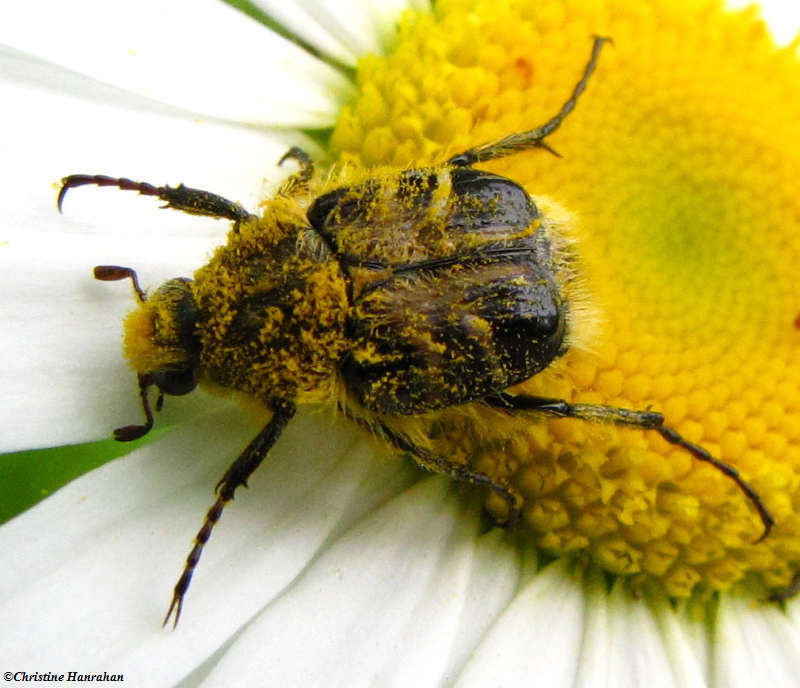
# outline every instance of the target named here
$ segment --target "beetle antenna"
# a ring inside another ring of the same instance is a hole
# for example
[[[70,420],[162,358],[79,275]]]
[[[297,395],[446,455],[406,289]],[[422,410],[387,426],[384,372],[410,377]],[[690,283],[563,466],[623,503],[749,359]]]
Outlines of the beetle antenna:
[[[106,265],[102,265],[94,267],[93,272],[95,279],[102,281],[118,281],[127,278],[131,279],[138,301],[143,304],[146,300],[146,294],[141,288],[138,279],[137,273],[132,268],[126,267]]]

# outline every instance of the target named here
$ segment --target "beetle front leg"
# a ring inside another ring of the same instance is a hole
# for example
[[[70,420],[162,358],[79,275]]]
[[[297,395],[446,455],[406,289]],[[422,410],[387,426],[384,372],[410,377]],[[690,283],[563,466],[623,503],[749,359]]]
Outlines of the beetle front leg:
[[[281,158],[278,163],[279,166],[288,160],[293,160],[297,162],[300,168],[299,171],[289,176],[283,183],[279,189],[279,194],[283,195],[290,196],[299,191],[303,191],[308,189],[308,185],[314,173],[314,163],[309,154],[301,148],[294,146],[289,149]]]
[[[62,185],[57,198],[57,208],[61,211],[64,198],[68,190],[85,185],[93,185],[103,187],[113,187],[127,191],[134,191],[142,195],[155,197],[165,202],[164,208],[175,209],[190,214],[232,220],[236,229],[242,222],[257,218],[240,205],[217,194],[199,189],[191,188],[180,184],[176,187],[164,186],[155,186],[146,182],[139,182],[129,179],[100,175],[72,174],[62,179]]]

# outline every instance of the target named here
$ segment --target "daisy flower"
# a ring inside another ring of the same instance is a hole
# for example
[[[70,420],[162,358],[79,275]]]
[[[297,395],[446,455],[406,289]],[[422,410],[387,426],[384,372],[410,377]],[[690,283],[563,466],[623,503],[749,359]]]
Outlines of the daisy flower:
[[[0,578],[0,640],[6,682],[120,680],[132,685],[646,685],[681,686],[794,685],[800,672],[800,602],[766,603],[769,593],[788,587],[800,564],[800,365],[800,296],[793,275],[800,252],[800,208],[794,183],[800,175],[800,66],[794,34],[800,19],[785,2],[763,3],[771,33],[755,8],[735,9],[712,0],[440,0],[436,2],[262,2],[243,11],[216,1],[138,2],[134,8],[83,0],[0,9],[0,86],[4,108],[0,253],[5,343],[4,452],[97,441],[142,415],[135,378],[121,357],[120,321],[133,304],[129,285],[96,283],[89,272],[97,264],[131,265],[145,286],[194,272],[225,237],[228,223],[156,210],[146,198],[103,190],[72,192],[57,215],[53,184],[69,172],[101,173],[207,189],[254,209],[286,176],[276,161],[295,144],[320,161],[365,166],[441,163],[451,153],[541,124],[559,109],[586,64],[593,34],[613,37],[577,106],[548,142],[562,157],[537,149],[480,165],[522,183],[544,208],[570,214],[594,335],[520,388],[530,394],[664,412],[668,425],[738,468],[776,519],[770,536],[756,544],[761,528],[751,504],[728,478],[650,433],[567,420],[547,421],[516,417],[490,424],[447,417],[429,433],[440,452],[468,457],[480,471],[510,481],[525,499],[520,528],[507,533],[482,513],[501,515],[503,505],[442,477],[426,476],[345,421],[311,409],[298,414],[248,485],[227,508],[201,559],[176,632],[160,628],[172,588],[221,474],[258,430],[258,419],[231,402],[199,392],[166,402],[155,439],[73,481],[0,527],[4,566]],[[55,452],[35,459],[52,471],[65,454]]]

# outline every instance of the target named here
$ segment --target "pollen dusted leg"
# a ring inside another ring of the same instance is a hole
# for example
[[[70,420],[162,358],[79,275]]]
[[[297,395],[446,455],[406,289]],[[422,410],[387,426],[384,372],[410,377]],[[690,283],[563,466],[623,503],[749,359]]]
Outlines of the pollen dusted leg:
[[[394,432],[381,423],[380,428],[381,434],[397,448],[401,450],[412,454],[421,465],[436,473],[443,474],[455,480],[489,488],[503,498],[508,506],[508,515],[503,525],[512,528],[517,522],[520,516],[522,503],[522,497],[516,490],[509,485],[497,482],[485,474],[473,471],[462,464],[454,463],[441,456],[432,453],[414,444],[406,438]]]
[[[797,596],[800,592],[800,571],[793,576],[791,583],[786,588],[775,591],[767,598],[771,601],[780,602],[788,600]]]
[[[688,441],[674,430],[664,425],[664,417],[660,413],[627,409],[600,405],[572,404],[560,399],[522,395],[512,395],[504,393],[485,398],[486,403],[497,408],[520,411],[532,411],[562,418],[573,418],[593,422],[602,422],[635,427],[645,430],[655,430],[668,442],[684,449],[697,459],[710,464],[732,479],[756,509],[764,526],[764,532],[755,542],[759,542],[767,537],[775,521],[754,488],[741,478],[737,470],[728,464],[715,458],[703,448]]]
[[[607,37],[595,36],[591,56],[585,68],[582,76],[574,88],[572,94],[556,115],[543,125],[534,129],[509,135],[501,139],[478,146],[451,157],[446,163],[453,166],[470,166],[479,162],[502,157],[536,147],[543,148],[557,156],[560,155],[543,140],[558,128],[566,117],[574,108],[578,98],[583,92],[596,66],[601,49],[604,43],[612,41]]]
[[[273,415],[269,422],[233,463],[216,486],[217,500],[208,512],[202,527],[195,537],[195,543],[186,561],[183,572],[174,588],[174,595],[162,625],[167,624],[174,611],[175,615],[173,627],[176,627],[181,614],[183,599],[189,587],[194,570],[200,558],[204,546],[209,539],[214,526],[219,519],[226,504],[233,499],[236,488],[240,486],[247,486],[247,480],[263,460],[295,413],[296,407],[294,403],[281,400],[274,400],[271,405],[273,409]]]
[[[57,201],[57,208],[61,211],[64,197],[69,189],[85,185],[94,185],[102,187],[111,186],[124,190],[136,191],[142,195],[157,197],[166,203],[166,207],[182,211],[189,214],[228,219],[234,222],[236,228],[242,222],[257,217],[250,213],[237,203],[230,201],[219,195],[206,191],[187,187],[181,184],[176,187],[165,186],[157,187],[145,182],[138,182],[125,178],[116,178],[103,175],[74,174],[63,178]]]
[[[425,449],[416,445],[407,438],[395,432],[379,421],[376,428],[367,422],[346,412],[347,416],[369,431],[374,432],[382,436],[399,450],[412,454],[420,465],[435,473],[446,475],[455,480],[489,488],[500,496],[506,501],[508,508],[508,514],[503,525],[512,528],[517,522],[521,513],[522,497],[515,489],[507,484],[496,482],[488,475],[470,470],[467,466],[452,462]]]
[[[283,165],[284,162],[291,159],[296,161],[300,168],[298,172],[288,177],[281,186],[278,193],[283,195],[290,196],[298,191],[307,190],[309,182],[313,176],[314,172],[314,165],[313,161],[307,152],[296,146],[289,149],[279,160],[278,165]]]

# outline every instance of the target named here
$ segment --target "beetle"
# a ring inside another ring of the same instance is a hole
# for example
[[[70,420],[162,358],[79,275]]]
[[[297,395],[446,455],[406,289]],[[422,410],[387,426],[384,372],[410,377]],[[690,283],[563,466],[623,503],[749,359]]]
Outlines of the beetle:
[[[292,147],[280,161],[294,160],[299,166],[257,216],[219,195],[183,186],[161,186],[101,175],[65,176],[58,197],[59,211],[67,190],[84,185],[110,186],[161,199],[170,209],[232,221],[228,240],[192,278],[171,278],[148,296],[140,286],[134,269],[106,264],[93,269],[98,280],[131,279],[139,306],[125,320],[125,352],[137,375],[145,423],[117,428],[113,437],[124,442],[144,436],[154,425],[149,388],[158,390],[157,411],[166,395],[184,395],[201,383],[255,398],[273,412],[269,421],[225,472],[178,581],[164,621],[177,625],[195,567],[224,507],[258,467],[302,403],[333,402],[343,414],[430,470],[496,492],[507,504],[506,526],[516,523],[524,499],[512,485],[431,450],[405,431],[404,419],[473,403],[511,414],[525,413],[629,426],[652,432],[718,469],[735,482],[757,510],[767,535],[774,520],[754,489],[731,467],[667,426],[661,413],[512,393],[507,390],[546,369],[569,348],[573,316],[569,295],[573,276],[570,247],[530,195],[514,180],[474,168],[476,164],[538,147],[557,155],[545,139],[561,125],[587,86],[607,38],[595,37],[590,58],[576,86],[557,114],[541,126],[469,149],[436,166],[340,174],[319,191],[311,158],[301,149]]]

